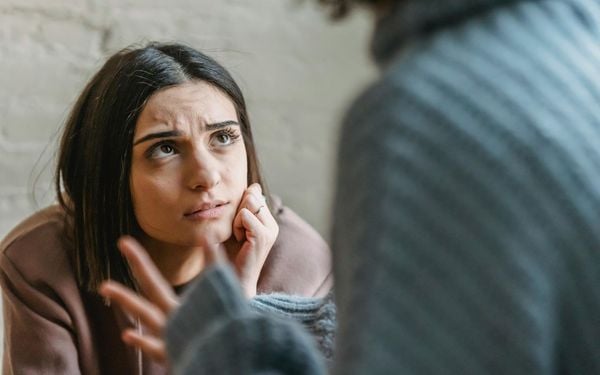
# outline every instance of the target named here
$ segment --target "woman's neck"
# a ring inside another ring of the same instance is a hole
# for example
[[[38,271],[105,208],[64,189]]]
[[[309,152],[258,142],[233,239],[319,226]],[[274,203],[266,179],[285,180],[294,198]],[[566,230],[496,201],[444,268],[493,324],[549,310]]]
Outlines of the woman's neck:
[[[198,247],[194,248],[177,246],[178,245],[168,244],[144,237],[141,242],[146,249],[155,264],[163,276],[172,286],[181,285],[189,282],[203,270],[205,265],[204,254],[203,249]]]

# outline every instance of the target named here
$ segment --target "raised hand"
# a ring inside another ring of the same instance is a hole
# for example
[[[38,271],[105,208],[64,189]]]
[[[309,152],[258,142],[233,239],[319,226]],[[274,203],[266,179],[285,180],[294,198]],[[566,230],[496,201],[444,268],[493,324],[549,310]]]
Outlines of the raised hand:
[[[124,236],[118,242],[119,249],[128,262],[142,292],[143,296],[116,281],[104,281],[99,288],[99,294],[115,303],[131,316],[138,318],[142,326],[146,327],[147,331],[143,332],[132,329],[123,330],[122,338],[126,344],[140,349],[151,358],[160,363],[166,363],[167,357],[163,334],[167,320],[172,311],[178,307],[180,303],[171,286],[163,277],[144,248],[132,237]],[[221,244],[207,242],[205,249],[205,263],[206,267],[218,262],[226,261]]]
[[[123,331],[122,338],[127,344],[141,349],[144,353],[158,362],[165,363],[167,358],[163,335],[163,331],[169,314],[179,305],[179,301],[169,284],[162,276],[143,247],[134,239],[130,237],[122,237],[118,243],[118,247],[128,262],[144,297],[120,283],[112,281],[104,281],[99,288],[99,293],[121,307],[126,313],[138,318],[142,325],[148,329],[145,333],[134,329],[127,329]]]

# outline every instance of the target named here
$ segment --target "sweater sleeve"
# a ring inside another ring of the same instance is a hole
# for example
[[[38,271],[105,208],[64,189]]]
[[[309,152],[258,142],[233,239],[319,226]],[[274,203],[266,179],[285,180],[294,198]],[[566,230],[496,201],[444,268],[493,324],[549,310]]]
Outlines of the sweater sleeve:
[[[249,301],[251,308],[257,312],[270,314],[286,319],[292,319],[302,324],[312,335],[326,359],[331,360],[333,356],[335,339],[336,317],[336,310],[332,292],[325,297],[321,298],[315,298],[295,296],[284,294],[266,294],[258,295]]]
[[[71,321],[67,312],[54,297],[51,290],[45,285],[32,285],[20,272],[6,255],[2,253],[0,263],[0,284],[2,288],[4,335],[3,374],[7,375],[18,374],[80,374],[80,368],[78,358],[78,352],[71,327]]]
[[[204,271],[202,277],[184,297],[184,302],[168,321],[166,332],[167,349],[172,366],[176,374],[216,373],[239,374],[316,374],[325,373],[324,365],[310,337],[293,321],[280,319],[274,316],[262,315],[253,311],[245,300],[231,270],[224,266],[215,266]]]

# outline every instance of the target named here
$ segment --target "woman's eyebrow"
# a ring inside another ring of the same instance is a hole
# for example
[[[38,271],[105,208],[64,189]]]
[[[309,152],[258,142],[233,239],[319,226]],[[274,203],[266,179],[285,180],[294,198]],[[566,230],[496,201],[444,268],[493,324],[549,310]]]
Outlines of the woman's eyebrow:
[[[239,124],[237,121],[229,120],[230,121],[225,121],[216,123],[208,124],[205,125],[205,130],[208,131],[212,131],[226,127],[231,126],[239,126]]]
[[[160,138],[164,138],[181,136],[183,133],[174,129],[173,131],[168,131],[153,133],[144,136],[137,140],[133,144],[134,146],[143,142],[154,139]],[[239,126],[239,123],[236,121],[231,120],[215,123],[205,125],[205,131],[212,131],[220,129],[229,126]]]
[[[179,131],[175,130],[171,131],[169,131],[153,133],[148,134],[137,140],[133,143],[134,146],[143,142],[154,139],[180,136],[183,134]]]

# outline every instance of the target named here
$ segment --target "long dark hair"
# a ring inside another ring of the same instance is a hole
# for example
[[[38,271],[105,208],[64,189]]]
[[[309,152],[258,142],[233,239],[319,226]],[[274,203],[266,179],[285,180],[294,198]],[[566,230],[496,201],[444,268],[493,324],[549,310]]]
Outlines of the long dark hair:
[[[134,214],[130,190],[130,170],[133,136],[137,120],[148,99],[159,90],[191,81],[198,80],[212,84],[230,97],[236,109],[247,153],[248,167],[248,184],[257,182],[264,186],[259,167],[244,98],[240,89],[226,69],[211,58],[192,48],[179,44],[165,44],[151,43],[140,48],[127,48],[113,55],[95,75],[83,90],[68,118],[62,135],[55,178],[55,187],[60,204],[66,212],[66,230],[72,251],[71,256],[80,288],[95,291],[101,282],[109,277],[136,289],[135,283],[128,266],[116,247],[116,240],[123,234],[138,235],[141,231]]]

